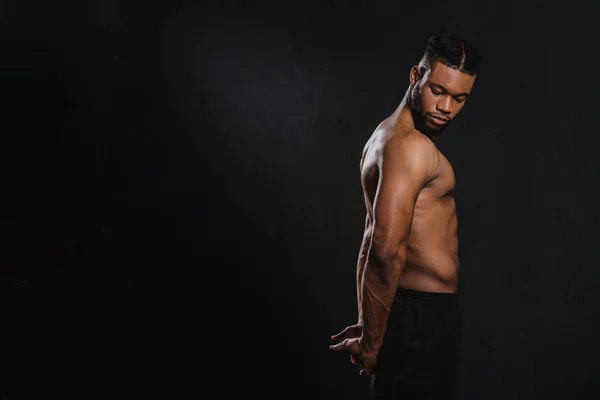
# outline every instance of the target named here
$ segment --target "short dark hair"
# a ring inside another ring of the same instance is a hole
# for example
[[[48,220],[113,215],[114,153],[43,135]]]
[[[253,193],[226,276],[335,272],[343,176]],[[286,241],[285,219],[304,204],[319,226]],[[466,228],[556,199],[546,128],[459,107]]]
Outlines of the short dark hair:
[[[473,76],[479,72],[480,62],[480,56],[478,51],[472,44],[465,40],[452,35],[438,35],[430,38],[427,43],[421,63],[423,67],[430,68],[436,62],[440,62],[449,67]]]

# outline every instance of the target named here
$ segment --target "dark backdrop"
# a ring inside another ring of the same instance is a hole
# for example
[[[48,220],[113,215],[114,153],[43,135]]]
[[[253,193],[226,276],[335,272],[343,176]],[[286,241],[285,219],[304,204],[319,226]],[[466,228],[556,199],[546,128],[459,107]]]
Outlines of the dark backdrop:
[[[158,381],[183,380],[193,383],[189,396],[234,399],[238,393],[283,399],[366,399],[367,379],[359,376],[346,355],[328,351],[329,336],[356,320],[355,266],[365,219],[358,167],[363,145],[377,124],[394,110],[407,88],[409,68],[418,61],[429,36],[447,31],[471,40],[483,53],[482,71],[463,114],[437,143],[456,168],[461,267],[460,290],[464,332],[461,354],[460,399],[579,399],[599,397],[596,360],[600,351],[596,289],[599,276],[596,146],[599,82],[595,52],[598,39],[597,10],[570,2],[517,1],[509,2],[290,1],[273,3],[94,0],[61,2],[7,1],[0,6],[2,45],[2,246],[0,295],[3,306],[2,367],[12,395],[48,377],[65,389],[84,378],[143,380],[146,390]],[[94,391],[89,388],[79,398],[91,398]]]

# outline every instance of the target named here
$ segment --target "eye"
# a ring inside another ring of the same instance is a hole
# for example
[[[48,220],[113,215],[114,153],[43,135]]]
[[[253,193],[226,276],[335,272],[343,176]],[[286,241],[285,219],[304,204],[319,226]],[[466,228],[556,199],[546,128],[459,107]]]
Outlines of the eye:
[[[455,100],[459,103],[461,103],[465,101],[467,99],[463,97],[461,98],[456,98]]]
[[[442,93],[442,92],[437,90],[433,88],[431,88],[432,93],[435,95],[441,95]]]

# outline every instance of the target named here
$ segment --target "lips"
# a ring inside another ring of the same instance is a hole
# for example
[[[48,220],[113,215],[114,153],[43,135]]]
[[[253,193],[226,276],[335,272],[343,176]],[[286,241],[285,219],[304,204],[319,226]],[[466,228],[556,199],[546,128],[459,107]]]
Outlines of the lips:
[[[449,121],[448,119],[440,116],[430,114],[429,116],[431,120],[435,123],[439,125],[443,125],[448,123]]]

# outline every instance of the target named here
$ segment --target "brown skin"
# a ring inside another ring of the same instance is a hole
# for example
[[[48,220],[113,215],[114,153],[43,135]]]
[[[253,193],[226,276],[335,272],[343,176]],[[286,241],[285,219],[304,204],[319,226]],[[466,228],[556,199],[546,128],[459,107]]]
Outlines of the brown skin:
[[[349,350],[353,364],[359,365],[361,374],[372,374],[381,347],[389,314],[397,289],[401,288],[429,292],[453,293],[457,291],[459,266],[456,207],[454,199],[455,177],[452,167],[430,138],[442,133],[445,128],[460,112],[474,85],[475,77],[435,62],[430,69],[415,65],[410,71],[410,86],[405,97],[395,112],[380,124],[365,145],[360,165],[362,183],[367,211],[364,233],[357,264],[358,323],[331,337],[340,343],[330,346],[333,351]],[[448,122],[443,126],[434,115]]]

